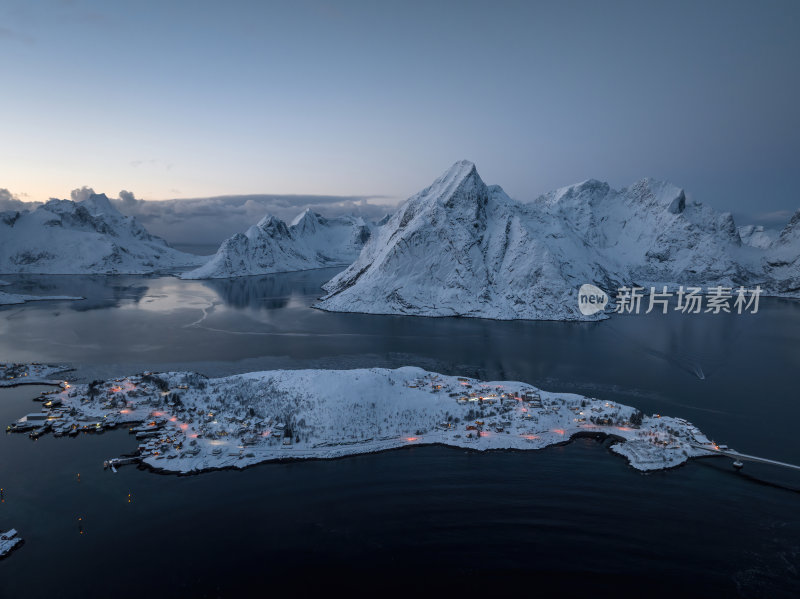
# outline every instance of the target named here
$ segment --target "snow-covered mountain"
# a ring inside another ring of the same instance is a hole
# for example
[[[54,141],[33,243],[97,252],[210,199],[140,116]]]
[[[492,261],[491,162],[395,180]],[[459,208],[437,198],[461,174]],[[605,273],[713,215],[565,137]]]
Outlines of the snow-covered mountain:
[[[578,310],[577,291],[583,283],[593,283],[613,293],[620,285],[667,285],[728,286],[761,284],[768,293],[797,293],[798,227],[783,232],[784,249],[763,250],[743,245],[732,216],[689,201],[681,188],[647,178],[619,191],[593,179],[551,192],[525,205],[511,200],[499,186],[486,186],[471,162],[461,160],[428,187],[406,201],[393,217],[373,235],[354,264],[326,284],[327,295],[316,305],[323,310],[433,316],[453,315],[502,319],[587,320]]]
[[[781,232],[778,238],[765,249],[765,256],[762,260],[763,268],[771,283],[771,291],[777,295],[789,297],[800,297],[800,209],[793,216],[790,221]]]
[[[304,270],[349,264],[355,259],[370,236],[370,228],[362,218],[347,216],[327,218],[306,209],[289,224],[271,215],[265,216],[258,224],[251,227],[244,233],[237,234],[224,241],[215,255],[203,266],[183,274],[181,278],[190,279],[224,278]]]
[[[762,249],[768,248],[778,237],[780,232],[768,229],[760,225],[745,225],[738,227],[738,231],[743,244]]]
[[[168,246],[164,240],[151,235],[134,219],[123,215],[113,207],[104,194],[98,194],[79,202],[67,200],[51,200],[31,211],[8,211],[0,213],[0,273],[82,274],[140,274],[157,272],[197,264],[198,257],[178,251]]]

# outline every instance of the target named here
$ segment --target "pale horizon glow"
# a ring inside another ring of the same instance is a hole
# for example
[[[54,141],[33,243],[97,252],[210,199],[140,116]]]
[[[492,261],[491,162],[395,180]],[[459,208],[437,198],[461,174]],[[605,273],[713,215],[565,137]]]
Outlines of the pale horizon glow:
[[[762,6],[749,2],[675,2],[658,5],[633,2],[443,2],[439,3],[291,2],[106,3],[90,0],[4,3],[0,10],[0,59],[7,87],[0,100],[4,123],[0,157],[0,186],[22,201],[45,201],[86,185],[115,198],[120,190],[131,190],[139,199],[158,200],[254,194],[290,194],[380,198],[369,202],[390,204],[414,194],[460,158],[473,160],[485,182],[501,185],[514,198],[525,202],[549,190],[594,177],[619,188],[647,176],[674,182],[697,200],[752,220],[778,223],[800,206],[795,183],[800,153],[800,39],[795,30],[800,3],[777,1]]]

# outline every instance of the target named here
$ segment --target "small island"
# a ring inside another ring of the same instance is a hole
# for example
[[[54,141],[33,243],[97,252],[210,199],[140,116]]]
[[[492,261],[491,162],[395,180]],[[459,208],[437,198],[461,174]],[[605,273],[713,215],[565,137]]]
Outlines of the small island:
[[[28,432],[33,439],[47,433],[71,436],[125,426],[139,441],[137,452],[130,457],[106,461],[110,468],[129,462],[139,462],[155,470],[184,474],[224,468],[241,468],[268,461],[295,459],[327,459],[416,445],[437,444],[482,451],[539,449],[581,436],[612,437],[611,451],[625,457],[636,470],[649,471],[677,467],[693,457],[712,454],[717,446],[687,420],[657,415],[647,416],[633,407],[574,394],[547,392],[525,383],[506,381],[482,381],[467,377],[447,376],[412,367],[394,369],[318,370],[276,370],[213,378],[190,372],[146,373],[113,380],[74,385],[63,381],[61,388],[39,396],[44,410],[27,415],[8,427],[11,432]]]
[[[57,384],[61,381],[56,376],[72,370],[69,366],[35,363],[0,363],[0,388],[5,387],[11,387],[28,384]]]
[[[22,538],[18,537],[18,533],[15,529],[11,529],[5,532],[0,532],[0,559],[7,556],[11,551],[19,546],[23,542]]]

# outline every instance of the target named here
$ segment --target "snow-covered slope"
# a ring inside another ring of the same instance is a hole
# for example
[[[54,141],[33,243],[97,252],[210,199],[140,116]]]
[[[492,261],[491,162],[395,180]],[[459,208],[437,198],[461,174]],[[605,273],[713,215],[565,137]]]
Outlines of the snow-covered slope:
[[[103,193],[79,202],[64,200],[52,200],[34,210],[25,212],[9,211],[0,213],[0,273],[80,274],[136,274],[157,272],[197,264],[198,257],[178,251],[170,247],[161,239],[151,235],[131,217],[124,216],[115,209]]]
[[[746,225],[737,227],[742,243],[745,245],[762,249],[768,248],[779,236],[779,232],[764,227],[760,225]]]
[[[203,266],[183,274],[182,278],[191,279],[224,278],[312,269],[333,266],[347,265],[356,258],[370,235],[370,228],[361,218],[346,216],[328,219],[307,209],[295,218],[290,225],[268,214],[256,225],[251,227],[244,233],[237,234],[223,242],[216,254]]]
[[[764,269],[771,283],[771,289],[775,294],[788,297],[800,297],[800,210],[798,210],[776,240],[765,250],[765,256],[762,261]]]
[[[0,306],[5,305],[11,305],[20,304],[32,301],[59,300],[82,300],[82,297],[66,296],[37,296],[13,294],[0,291]]]
[[[333,311],[442,316],[453,315],[502,319],[588,319],[578,311],[577,290],[583,283],[593,283],[611,292],[623,285],[670,285],[727,286],[760,284],[775,293],[789,276],[774,263],[775,276],[767,276],[763,265],[764,251],[743,245],[732,217],[687,200],[684,191],[668,183],[645,179],[618,191],[594,179],[550,192],[525,205],[511,200],[499,186],[486,186],[470,161],[457,162],[434,183],[405,202],[394,216],[374,234],[354,263],[324,286],[328,293],[316,306]],[[785,254],[797,256],[799,246],[787,232]]]

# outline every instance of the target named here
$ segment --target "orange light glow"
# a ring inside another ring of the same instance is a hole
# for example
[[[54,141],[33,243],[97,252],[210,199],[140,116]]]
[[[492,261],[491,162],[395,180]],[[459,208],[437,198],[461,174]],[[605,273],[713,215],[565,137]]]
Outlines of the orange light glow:
[[[186,430],[190,427],[189,426],[187,423],[181,423],[180,426],[181,429],[185,431]]]
[[[632,431],[633,429],[629,427],[620,426],[616,428],[618,429],[618,430],[626,432]]]
[[[565,430],[563,429],[553,429],[552,433],[553,432],[559,435],[565,435]]]
[[[177,417],[174,416],[169,419],[171,423],[172,422],[177,422]]]
[[[405,440],[407,442],[414,442],[420,439],[418,438],[420,437],[406,437]]]
[[[480,431],[479,436],[482,437],[486,437],[490,436],[490,433],[487,431]]]
[[[265,430],[267,431],[262,432],[262,437],[268,437],[271,435],[271,431],[269,430]]]
[[[120,412],[122,414],[129,414],[130,412],[130,410],[128,409],[121,409]]]
[[[536,435],[530,434],[524,434],[526,435],[522,435],[522,437],[528,440],[535,440],[540,438]]]
[[[163,416],[163,412],[158,411],[154,411],[153,413],[152,411],[152,416],[157,417]]]

